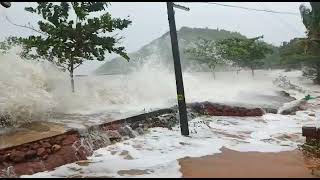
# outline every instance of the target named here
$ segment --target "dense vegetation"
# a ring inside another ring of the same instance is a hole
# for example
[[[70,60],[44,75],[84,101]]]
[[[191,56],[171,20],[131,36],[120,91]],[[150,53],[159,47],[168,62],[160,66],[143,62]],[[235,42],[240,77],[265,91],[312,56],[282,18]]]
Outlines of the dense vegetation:
[[[201,39],[195,46],[186,50],[186,52],[194,57],[196,57],[198,62],[204,62],[214,71],[216,65],[220,63],[221,64],[230,64],[239,68],[250,68],[252,72],[252,76],[254,76],[254,70],[265,64],[262,59],[266,58],[266,54],[270,54],[274,51],[263,41],[258,40],[264,37],[262,36],[254,38],[238,38],[236,37],[224,39],[216,41],[205,40]]]
[[[152,55],[156,54],[157,56],[163,64],[168,65],[170,69],[173,69],[172,55],[169,32],[167,32],[159,38],[146,45],[136,52],[128,54],[132,60],[132,61],[128,63],[121,61],[121,57],[112,59],[104,64],[96,70],[96,73],[101,74],[123,73],[130,72],[131,69],[137,67],[141,64],[145,63]],[[199,28],[195,28],[183,27],[177,32],[178,36],[180,52],[182,67],[184,69],[190,68],[205,71],[210,71],[214,67],[212,66],[209,67],[202,63],[195,63],[199,58],[189,54],[184,51],[187,49],[193,47],[200,41],[206,40],[209,41],[217,41],[230,38],[246,38],[245,36],[237,32],[232,32],[225,30],[219,29]],[[267,68],[278,67],[280,64],[280,60],[279,56],[277,52],[277,47],[270,44],[267,44],[270,48],[274,50],[273,54],[268,55],[262,60],[263,64],[260,68]],[[222,67],[221,64],[217,64],[214,68],[217,70]],[[200,59],[204,59],[202,56]]]
[[[303,72],[303,75],[313,80],[315,84],[320,84],[320,46],[319,42],[320,38],[320,4],[319,2],[310,2],[311,9],[307,8],[301,4],[300,8],[300,12],[303,20],[303,24],[304,24],[307,30],[306,34],[308,38],[295,38],[289,42],[284,42],[280,48],[281,62],[286,65],[287,68],[302,68]]]

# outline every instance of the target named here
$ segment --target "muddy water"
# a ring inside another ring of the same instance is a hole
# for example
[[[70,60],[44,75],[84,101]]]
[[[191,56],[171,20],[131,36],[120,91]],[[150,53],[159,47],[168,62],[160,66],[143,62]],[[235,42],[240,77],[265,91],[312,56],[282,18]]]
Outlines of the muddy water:
[[[307,163],[306,163],[302,154],[298,151],[286,151],[274,153],[250,152],[240,152],[231,150],[226,148],[222,148],[222,153],[196,158],[185,158],[178,160],[181,166],[180,170],[185,178],[224,178],[276,178],[276,177],[283,178],[315,178],[316,176],[312,175]]]

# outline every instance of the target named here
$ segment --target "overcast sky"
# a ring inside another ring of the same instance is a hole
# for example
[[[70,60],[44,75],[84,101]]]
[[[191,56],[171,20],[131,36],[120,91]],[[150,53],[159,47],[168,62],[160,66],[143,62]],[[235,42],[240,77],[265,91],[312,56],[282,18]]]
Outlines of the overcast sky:
[[[218,28],[238,32],[249,37],[264,35],[264,40],[275,45],[279,45],[284,41],[288,41],[295,37],[301,37],[305,36],[305,28],[301,20],[299,13],[299,7],[302,4],[309,6],[307,2],[220,2],[224,4],[242,6],[252,8],[291,12],[298,13],[298,15],[277,14],[264,12],[249,11],[247,10],[196,2],[184,3],[179,3],[190,8],[189,12],[177,9],[175,10],[177,30],[183,26],[194,27],[206,27],[214,29]],[[125,18],[129,16],[129,19],[133,21],[131,26],[119,34],[125,37],[123,44],[129,52],[136,51],[144,45],[159,37],[169,30],[168,24],[166,2],[113,2],[107,10],[111,13],[113,17],[118,17]],[[17,27],[7,22],[4,16],[7,16],[14,22],[18,24],[26,24],[29,22],[34,25],[39,19],[37,15],[25,12],[23,7],[33,5],[35,3],[19,2],[12,2],[12,7],[7,9],[0,7],[0,27],[1,31],[0,40],[10,35],[19,36],[27,36],[34,32],[27,29]],[[78,69],[78,73],[88,73],[96,68],[104,62],[91,62],[84,65]]]

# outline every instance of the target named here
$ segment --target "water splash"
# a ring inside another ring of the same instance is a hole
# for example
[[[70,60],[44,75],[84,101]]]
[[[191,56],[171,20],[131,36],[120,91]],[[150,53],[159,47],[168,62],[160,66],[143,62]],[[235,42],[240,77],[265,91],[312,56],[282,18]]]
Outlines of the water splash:
[[[2,117],[7,116],[10,120],[10,124],[15,125],[20,122],[29,122],[33,120],[38,120],[45,119],[51,112],[55,104],[53,97],[46,89],[48,88],[46,72],[46,68],[39,63],[35,62],[29,62],[23,61],[17,56],[13,52],[1,56],[0,67],[0,116]]]
[[[161,63],[163,62],[159,56],[155,55],[148,57],[140,67],[129,74],[114,75],[108,76],[96,76],[92,75],[75,78],[75,84],[76,92],[72,93],[70,89],[70,85],[68,73],[60,71],[48,62],[42,62],[24,61],[13,52],[6,55],[1,55],[0,70],[1,74],[0,79],[0,114],[4,115],[8,114],[14,123],[28,122],[34,120],[44,120],[51,119],[53,114],[67,114],[58,118],[54,118],[54,121],[63,122],[67,122],[70,114],[88,115],[90,118],[70,119],[72,122],[81,124],[90,121],[101,122],[101,120],[112,119],[112,117],[105,118],[107,114],[127,116],[154,109],[170,107],[177,104],[176,95],[175,79],[173,71],[168,65]],[[277,88],[272,85],[273,71],[261,71],[257,70],[256,77],[252,79],[250,73],[244,71],[235,76],[236,72],[216,72],[217,79],[213,80],[210,73],[197,72],[199,73],[185,72],[184,76],[186,100],[189,104],[189,102],[209,101],[221,103],[244,103],[259,106],[266,104],[277,104],[276,100],[271,102],[269,97],[280,97],[276,92]],[[101,116],[94,117],[94,114],[100,114]],[[261,96],[261,94],[269,96],[267,97]]]
[[[16,178],[18,177],[15,172],[14,169],[14,167],[12,166],[11,166],[7,167],[8,168],[2,170],[0,173],[1,176],[0,177],[3,178]]]

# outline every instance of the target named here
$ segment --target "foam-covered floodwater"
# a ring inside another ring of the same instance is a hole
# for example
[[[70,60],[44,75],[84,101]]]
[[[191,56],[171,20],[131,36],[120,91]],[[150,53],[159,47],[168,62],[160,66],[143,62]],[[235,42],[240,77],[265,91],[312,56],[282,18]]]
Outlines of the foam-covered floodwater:
[[[56,168],[54,171],[37,173],[33,175],[27,175],[21,177],[181,177],[180,166],[177,160],[184,157],[198,157],[220,153],[220,148],[224,147],[243,152],[251,151],[264,152],[275,152],[292,150],[296,149],[298,144],[304,142],[304,138],[301,135],[301,129],[302,125],[308,125],[314,121],[313,117],[306,118],[302,115],[289,116],[285,116],[277,114],[267,114],[262,117],[248,117],[244,118],[224,117],[198,117],[189,122],[190,129],[191,133],[190,137],[181,136],[179,126],[176,126],[172,131],[164,128],[152,128],[149,133],[103,148],[96,150],[86,163],[75,163],[69,164]]]

